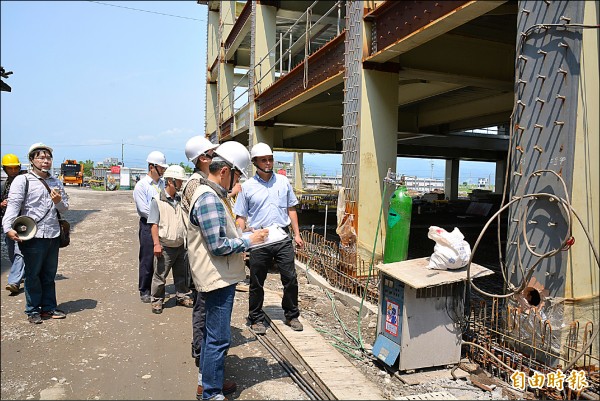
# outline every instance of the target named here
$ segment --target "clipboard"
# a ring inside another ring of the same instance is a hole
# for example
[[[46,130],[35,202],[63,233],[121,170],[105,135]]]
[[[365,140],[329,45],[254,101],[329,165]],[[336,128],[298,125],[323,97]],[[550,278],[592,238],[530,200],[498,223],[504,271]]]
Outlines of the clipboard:
[[[264,227],[269,230],[267,239],[263,243],[252,245],[247,249],[255,249],[263,247],[267,245],[278,243],[290,238],[287,232],[280,227],[274,224],[268,227]],[[244,232],[242,235],[243,238],[248,238],[253,233],[250,231],[248,232]]]

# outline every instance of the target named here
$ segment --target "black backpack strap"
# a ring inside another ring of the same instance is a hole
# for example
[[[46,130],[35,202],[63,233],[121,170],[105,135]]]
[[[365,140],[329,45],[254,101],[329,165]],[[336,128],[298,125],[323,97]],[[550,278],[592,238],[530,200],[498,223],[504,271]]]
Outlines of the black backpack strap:
[[[38,177],[35,177],[39,179],[46,188],[48,191],[50,195],[51,191],[51,190],[47,183],[42,178]],[[51,208],[47,210],[47,211],[44,215],[39,221],[40,222],[46,217],[52,208],[51,206]],[[54,207],[57,213],[58,219],[61,219],[60,212],[59,214],[58,210]]]

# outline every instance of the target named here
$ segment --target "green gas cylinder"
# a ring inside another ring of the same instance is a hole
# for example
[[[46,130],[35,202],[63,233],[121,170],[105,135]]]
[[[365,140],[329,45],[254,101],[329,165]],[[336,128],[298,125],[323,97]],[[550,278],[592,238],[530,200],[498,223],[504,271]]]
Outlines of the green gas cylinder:
[[[408,247],[410,231],[410,225],[412,209],[412,199],[408,193],[406,186],[400,185],[394,192],[390,199],[388,216],[387,221],[387,228],[384,252],[384,263],[403,261],[407,259]]]

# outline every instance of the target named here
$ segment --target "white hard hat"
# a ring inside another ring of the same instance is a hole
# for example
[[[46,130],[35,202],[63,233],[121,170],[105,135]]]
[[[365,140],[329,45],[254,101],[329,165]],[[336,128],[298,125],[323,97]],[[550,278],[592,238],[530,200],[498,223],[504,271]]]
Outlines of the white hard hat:
[[[266,156],[273,155],[273,153],[271,149],[267,144],[260,142],[253,146],[251,150],[251,159],[254,159],[255,157],[262,156]]]
[[[38,142],[40,143],[34,143],[34,144],[30,146],[28,153],[29,157],[33,151],[44,149],[47,150],[51,153],[53,152],[53,149],[47,145],[44,144],[44,143]]]
[[[164,168],[167,168],[168,166],[165,155],[162,152],[158,151],[152,151],[148,156],[146,160],[149,163],[158,165]]]
[[[215,150],[215,155],[223,159],[230,164],[235,168],[240,171],[243,176],[247,177],[246,169],[250,161],[250,155],[246,147],[240,143],[235,141],[229,141],[222,144],[217,148]],[[216,161],[216,157],[212,160]]]
[[[185,180],[187,179],[184,168],[178,165],[170,165],[165,171],[163,175],[164,178],[172,178],[176,179]]]
[[[196,163],[197,158],[201,155],[212,149],[216,148],[220,145],[211,142],[206,138],[202,136],[194,136],[188,140],[185,146],[185,154],[188,160],[193,163]]]

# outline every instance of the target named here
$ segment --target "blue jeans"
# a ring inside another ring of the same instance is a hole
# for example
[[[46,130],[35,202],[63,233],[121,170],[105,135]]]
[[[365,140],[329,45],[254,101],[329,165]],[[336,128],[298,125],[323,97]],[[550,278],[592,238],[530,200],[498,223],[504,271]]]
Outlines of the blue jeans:
[[[23,256],[17,243],[11,239],[7,236],[5,236],[5,242],[7,246],[8,253],[9,259],[12,263],[10,271],[8,277],[8,284],[14,284],[19,286],[24,274],[24,261]]]
[[[60,240],[56,237],[51,239],[45,238],[33,238],[29,240],[21,242],[19,245],[25,261],[25,286],[26,306],[25,313],[29,315],[37,313],[54,311],[57,306],[55,286],[55,277],[57,272]]]
[[[205,320],[204,335],[201,349],[199,370],[202,374],[202,384],[203,388],[202,399],[209,399],[223,393],[222,392],[224,377],[224,366],[225,354],[230,345],[231,335],[231,330],[230,326],[236,285],[234,284],[223,288],[204,293],[205,299]]]

